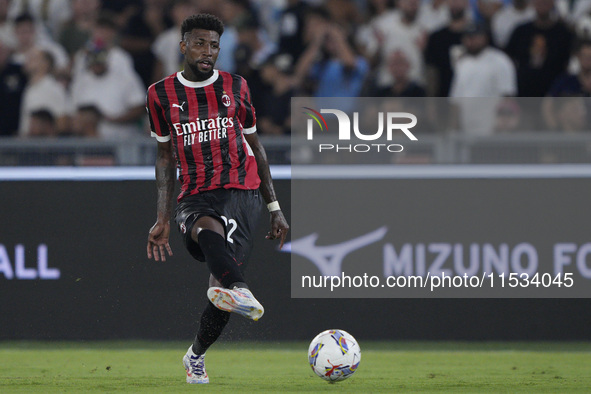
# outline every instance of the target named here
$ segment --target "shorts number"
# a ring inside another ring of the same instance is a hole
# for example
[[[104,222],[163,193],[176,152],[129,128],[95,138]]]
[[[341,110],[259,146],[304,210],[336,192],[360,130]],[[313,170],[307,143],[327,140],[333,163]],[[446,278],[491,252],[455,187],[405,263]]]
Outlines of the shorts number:
[[[221,217],[227,227],[229,225],[231,226],[227,232],[227,241],[231,243],[235,243],[231,236],[233,234],[237,227],[237,223],[235,219],[229,219],[224,216],[221,216]]]

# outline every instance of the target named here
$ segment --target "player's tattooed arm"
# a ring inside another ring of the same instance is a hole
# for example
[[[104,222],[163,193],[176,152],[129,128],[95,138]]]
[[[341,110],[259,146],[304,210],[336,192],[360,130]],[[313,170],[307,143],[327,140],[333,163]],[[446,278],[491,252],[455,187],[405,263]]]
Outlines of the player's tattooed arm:
[[[170,225],[176,168],[172,150],[172,145],[169,140],[168,142],[158,142],[158,148],[157,159],[155,167],[158,197],[157,198],[157,220],[150,230],[148,239],[147,252],[148,259],[153,257],[155,261],[166,261],[166,252],[172,256],[172,251],[169,243]]]
[[[258,174],[261,180],[260,190],[264,200],[267,204],[277,200],[271,176],[266,153],[260,141],[256,132],[249,134],[244,134],[245,139],[252,149],[257,163],[258,170]],[[270,213],[271,228],[266,237],[268,239],[280,239],[280,248],[282,248],[289,230],[289,226],[281,210],[277,210]]]

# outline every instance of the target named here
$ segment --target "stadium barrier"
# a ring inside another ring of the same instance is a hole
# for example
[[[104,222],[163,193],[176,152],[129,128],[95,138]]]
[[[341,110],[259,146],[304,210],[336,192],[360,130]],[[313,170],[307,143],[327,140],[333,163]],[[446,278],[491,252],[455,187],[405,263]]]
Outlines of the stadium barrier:
[[[126,339],[192,340],[200,313],[206,303],[207,271],[205,265],[192,261],[174,230],[170,241],[175,255],[164,262],[149,261],[145,255],[147,233],[155,218],[156,194],[152,168],[119,169],[44,169],[5,169],[0,173],[2,204],[0,218],[0,339],[69,339],[73,340]],[[291,278],[290,254],[277,251],[277,243],[264,240],[268,223],[264,215],[255,238],[255,247],[247,274],[254,292],[265,306],[267,314],[257,323],[235,316],[223,336],[224,340],[308,340],[323,329],[340,328],[350,331],[360,340],[376,339],[535,340],[589,340],[589,298],[565,299],[478,299],[474,298],[434,299],[291,298]],[[516,179],[453,179],[452,188],[463,192],[468,185],[475,194],[490,190],[514,192],[515,202],[507,202],[507,208],[518,216],[498,233],[508,243],[530,239],[532,235],[520,234],[521,219],[526,219],[543,229],[542,217],[547,217],[546,206],[564,205],[571,216],[563,219],[562,241],[582,244],[588,240],[587,224],[589,177],[548,178],[539,175],[532,190],[559,187],[551,196],[537,195],[528,200],[528,186],[513,189]],[[447,211],[432,209],[433,216],[414,218],[398,202],[421,200],[427,192],[436,195],[447,180],[428,176],[393,180],[401,192],[392,192],[391,201],[401,218],[391,224],[394,231],[413,228],[405,242],[423,242],[445,218],[450,219],[467,204],[472,204],[488,218],[494,217],[491,206],[496,194],[484,195],[485,201],[458,201],[446,206]],[[293,204],[289,168],[273,168],[278,196],[296,235],[298,223],[288,208]],[[319,226],[318,244],[325,245],[340,239],[338,234],[327,235]],[[313,207],[319,202],[315,196],[307,196],[308,206]],[[342,237],[353,231],[343,222]],[[522,217],[521,208],[527,202],[527,218]],[[527,177],[518,180],[525,185],[531,184]],[[471,223],[476,231],[480,225],[477,219]],[[424,170],[439,168],[419,166]]]
[[[472,137],[461,134],[435,134],[421,135],[418,142],[404,145],[405,150],[386,159],[382,156],[366,155],[362,159],[365,164],[526,164],[591,163],[591,136],[583,133],[565,135],[557,132],[522,131],[514,134],[501,134],[485,137]],[[121,141],[107,141],[72,138],[23,140],[19,138],[1,138],[0,143],[0,167],[29,166],[150,166],[155,162],[156,149],[154,139],[147,137]],[[270,163],[280,165],[298,162],[304,164],[314,158],[314,147],[310,142],[295,139],[291,141],[289,136],[261,136]],[[330,154],[315,164],[330,164],[336,161]],[[318,137],[317,142],[322,143],[330,140]],[[402,142],[395,139],[393,143]]]

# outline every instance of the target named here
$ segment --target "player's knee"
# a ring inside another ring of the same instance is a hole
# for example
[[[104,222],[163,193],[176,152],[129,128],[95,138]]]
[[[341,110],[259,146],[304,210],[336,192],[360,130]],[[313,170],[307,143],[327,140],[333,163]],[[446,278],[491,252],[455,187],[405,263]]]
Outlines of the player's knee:
[[[203,216],[196,221],[191,231],[191,237],[194,242],[198,243],[198,237],[199,233],[203,230],[208,230],[213,231],[219,234],[223,237],[225,237],[224,228],[220,221],[213,217],[209,216]]]

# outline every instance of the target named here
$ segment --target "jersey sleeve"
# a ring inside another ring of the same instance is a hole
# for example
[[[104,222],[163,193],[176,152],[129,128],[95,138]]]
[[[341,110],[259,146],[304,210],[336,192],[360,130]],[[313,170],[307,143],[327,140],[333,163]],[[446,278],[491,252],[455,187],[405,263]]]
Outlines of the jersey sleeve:
[[[251,134],[256,132],[256,115],[254,106],[252,104],[250,90],[248,86],[246,81],[242,77],[241,92],[241,101],[239,111],[239,119],[243,127],[242,133],[247,134]]]
[[[149,119],[151,131],[151,136],[156,138],[160,142],[168,142],[171,138],[170,129],[164,115],[164,111],[162,107],[156,91],[155,85],[152,85],[148,90],[146,98],[146,107]]]

